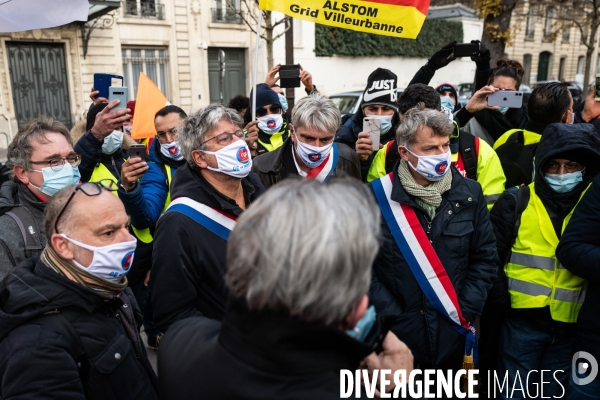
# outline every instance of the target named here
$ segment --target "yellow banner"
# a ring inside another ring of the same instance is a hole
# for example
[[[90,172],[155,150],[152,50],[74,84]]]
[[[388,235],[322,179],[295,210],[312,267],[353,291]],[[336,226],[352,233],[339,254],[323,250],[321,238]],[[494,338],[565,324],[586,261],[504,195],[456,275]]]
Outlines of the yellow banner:
[[[259,5],[260,9],[280,12],[292,17],[330,26],[375,34],[413,39],[417,37],[425,20],[430,0],[345,0],[341,1],[321,0],[260,0]]]

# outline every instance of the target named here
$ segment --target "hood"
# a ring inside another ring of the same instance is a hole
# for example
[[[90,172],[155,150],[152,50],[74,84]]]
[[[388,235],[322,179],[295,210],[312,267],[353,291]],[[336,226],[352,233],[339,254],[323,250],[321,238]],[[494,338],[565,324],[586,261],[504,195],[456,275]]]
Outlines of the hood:
[[[53,310],[71,306],[79,307],[90,311],[94,309],[96,304],[108,298],[100,295],[59,275],[36,259],[28,259],[19,265],[12,274],[8,275],[0,285],[0,340],[7,336],[10,332],[31,319]]]
[[[579,198],[582,192],[600,171],[600,137],[592,124],[568,124],[554,123],[547,126],[536,150],[535,177],[534,181],[536,192],[545,203],[553,202],[568,204],[576,202]],[[586,168],[583,178],[583,182],[578,185],[570,192],[561,194],[553,191],[544,180],[543,165],[552,158],[563,158],[582,163]]]

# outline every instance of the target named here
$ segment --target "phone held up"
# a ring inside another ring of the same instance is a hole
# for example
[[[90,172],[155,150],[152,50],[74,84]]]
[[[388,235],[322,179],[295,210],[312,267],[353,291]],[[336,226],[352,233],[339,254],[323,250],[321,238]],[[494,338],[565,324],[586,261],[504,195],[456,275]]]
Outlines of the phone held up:
[[[378,151],[380,142],[381,130],[381,121],[379,117],[365,117],[363,120],[363,131],[368,132],[373,143],[373,151]]]
[[[494,93],[488,95],[487,100],[488,106],[495,106],[513,108],[521,108],[523,99],[523,91],[517,91],[501,90]]]
[[[142,144],[132,144],[129,150],[130,154],[130,158],[134,158],[138,157],[142,159],[142,161],[147,161],[147,159],[146,146]]]
[[[596,75],[595,86],[595,92],[594,96],[596,101],[600,101],[600,74],[598,74]]]
[[[291,64],[289,65],[281,65],[279,70],[280,84],[280,88],[287,88],[300,87],[300,66],[296,64]]]
[[[109,95],[108,99],[110,103],[114,100],[120,100],[120,103],[114,108],[110,111],[111,113],[120,110],[125,109],[127,104],[128,92],[128,88],[120,86],[110,86],[109,89]]]
[[[116,75],[103,73],[94,73],[94,89],[100,92],[95,98],[101,97],[105,98],[109,98],[109,86],[116,86],[113,81],[120,80],[120,86],[123,86],[124,82],[123,76]]]
[[[478,56],[480,51],[480,43],[459,43],[454,46],[454,52],[453,50],[454,57],[465,57]]]

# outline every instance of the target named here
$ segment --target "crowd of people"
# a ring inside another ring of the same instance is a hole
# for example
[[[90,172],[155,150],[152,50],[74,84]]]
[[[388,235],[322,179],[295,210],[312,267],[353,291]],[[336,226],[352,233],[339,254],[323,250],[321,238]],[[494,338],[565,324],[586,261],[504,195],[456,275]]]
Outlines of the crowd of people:
[[[592,92],[577,109],[565,84],[555,81],[536,86],[527,103],[515,108],[488,106],[487,97],[501,90],[518,90],[525,71],[519,62],[501,58],[493,68],[485,45],[472,59],[477,64],[473,95],[462,107],[454,84],[428,86],[436,71],[453,62],[453,42],[432,55],[401,95],[397,93],[397,74],[381,67],[369,74],[358,112],[343,116],[332,101],[318,91],[309,72],[301,68],[300,79],[308,96],[297,99],[291,109],[278,81],[279,64],[248,95],[235,96],[228,105],[212,104],[188,114],[177,105],[167,105],[154,114],[156,137],[145,141],[147,157],[130,155],[135,100],[122,109],[91,92],[93,102],[85,119],[70,130],[50,116],[39,116],[21,127],[8,147],[8,167],[13,174],[0,188],[0,399],[169,399],[340,398],[340,370],[453,370],[479,368],[479,398],[534,398],[540,395],[568,399],[600,399],[600,375],[582,385],[588,375],[574,361],[582,352],[600,361],[600,206],[600,105]],[[519,383],[520,390],[500,393],[487,392],[494,375]],[[367,116],[380,121],[379,146],[363,124]],[[158,352],[158,372],[152,368],[146,348]],[[544,370],[553,372],[555,380],[544,379]]]

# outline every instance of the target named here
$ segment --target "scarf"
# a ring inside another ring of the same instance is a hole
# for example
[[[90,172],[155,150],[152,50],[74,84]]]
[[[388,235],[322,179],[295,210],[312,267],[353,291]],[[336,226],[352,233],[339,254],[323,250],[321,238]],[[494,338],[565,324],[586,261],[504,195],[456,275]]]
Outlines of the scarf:
[[[40,256],[41,261],[60,275],[83,286],[95,291],[102,295],[111,296],[117,296],[127,287],[127,280],[126,276],[121,283],[115,283],[100,278],[78,267],[71,262],[59,256],[51,246],[47,245]]]
[[[440,181],[431,182],[428,186],[424,187],[417,183],[411,173],[407,161],[401,160],[399,164],[398,171],[400,182],[405,191],[410,195],[414,197],[416,202],[424,209],[431,220],[434,219],[437,209],[441,203],[442,199],[442,194],[449,190],[450,190],[452,182],[452,172],[447,173]]]
[[[511,129],[524,128],[529,120],[528,114],[526,108],[510,108],[504,115],[494,110],[485,109],[475,113],[475,118],[483,127],[495,141],[506,132]]]

